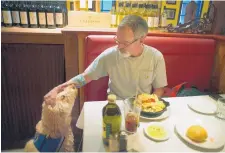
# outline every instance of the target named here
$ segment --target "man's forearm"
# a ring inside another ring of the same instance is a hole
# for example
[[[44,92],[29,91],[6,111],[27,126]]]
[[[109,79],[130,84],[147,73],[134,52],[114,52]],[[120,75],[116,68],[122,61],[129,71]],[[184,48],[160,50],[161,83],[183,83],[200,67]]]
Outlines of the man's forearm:
[[[162,97],[164,93],[164,87],[155,89],[154,90],[153,94],[155,94],[159,97]]]
[[[79,88],[85,85],[91,81],[91,80],[87,75],[83,73],[84,74],[80,74],[74,77],[68,81],[68,83],[72,83],[77,84],[75,85]]]

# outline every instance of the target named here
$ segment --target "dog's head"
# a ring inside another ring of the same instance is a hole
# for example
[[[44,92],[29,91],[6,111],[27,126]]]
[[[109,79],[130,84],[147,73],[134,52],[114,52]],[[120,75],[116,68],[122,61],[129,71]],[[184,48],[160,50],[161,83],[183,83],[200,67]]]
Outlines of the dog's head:
[[[77,95],[77,87],[76,89],[75,85],[71,84],[73,85],[70,85],[65,88],[64,89],[64,90],[59,93],[58,94],[56,98],[56,104],[59,103],[71,105],[73,105],[76,97]]]

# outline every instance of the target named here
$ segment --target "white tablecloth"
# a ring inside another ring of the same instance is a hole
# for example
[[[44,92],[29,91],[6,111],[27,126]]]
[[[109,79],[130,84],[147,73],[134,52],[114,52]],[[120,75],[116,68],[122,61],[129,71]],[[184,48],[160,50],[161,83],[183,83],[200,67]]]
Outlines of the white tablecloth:
[[[225,129],[225,121],[217,119],[212,115],[205,115],[197,113],[193,111],[188,108],[187,104],[192,101],[205,100],[213,100],[208,96],[196,96],[194,97],[183,97],[169,98],[165,98],[166,101],[170,102],[170,115],[167,119],[160,121],[167,125],[171,133],[169,140],[162,142],[156,142],[151,140],[144,136],[143,129],[148,123],[153,121],[145,120],[141,120],[141,123],[137,133],[131,137],[129,137],[128,148],[132,147],[134,149],[140,152],[145,152],[149,151],[158,152],[158,151],[163,152],[171,152],[169,151],[178,152],[185,152],[206,151],[201,149],[197,148],[192,145],[188,145],[185,141],[183,141],[175,134],[174,129],[174,124],[181,120],[185,121],[185,118],[213,119],[218,121],[218,124],[214,126],[221,126]],[[102,142],[102,108],[108,103],[105,101],[85,102],[79,118],[77,122],[77,127],[83,129],[83,152],[104,152],[105,150],[104,146]],[[117,105],[118,104],[122,110],[123,108],[123,101],[117,101]],[[215,151],[221,151],[225,152],[225,147],[218,150],[212,150]],[[225,136],[225,130],[224,131],[224,138]],[[222,96],[225,97],[225,95]]]

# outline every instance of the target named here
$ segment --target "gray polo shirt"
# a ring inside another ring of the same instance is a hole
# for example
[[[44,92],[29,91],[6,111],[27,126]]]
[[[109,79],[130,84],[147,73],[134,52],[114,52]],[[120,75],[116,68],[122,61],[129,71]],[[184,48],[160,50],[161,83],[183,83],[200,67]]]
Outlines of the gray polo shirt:
[[[130,57],[126,58],[122,56],[120,52],[117,49],[117,45],[107,49],[98,56],[89,66],[84,72],[89,76],[90,79],[95,80],[105,76],[109,76],[109,82],[108,84],[109,88],[107,92],[117,95],[117,99],[123,99],[134,96],[138,93],[152,93],[152,88],[158,88],[162,87],[167,86],[167,81],[165,63],[163,56],[158,50],[150,46],[144,45],[144,49],[142,54],[137,57]]]

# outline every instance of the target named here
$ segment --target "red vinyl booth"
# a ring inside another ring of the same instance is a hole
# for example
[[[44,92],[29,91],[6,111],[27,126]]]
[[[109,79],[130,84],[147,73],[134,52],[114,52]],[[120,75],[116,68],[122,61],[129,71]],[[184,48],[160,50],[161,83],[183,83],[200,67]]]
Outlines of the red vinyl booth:
[[[166,70],[168,83],[168,87],[171,88],[183,82],[187,82],[194,85],[199,89],[203,91],[210,88],[210,82],[212,70],[213,69],[214,57],[216,49],[216,43],[214,39],[192,38],[164,37],[153,36],[147,36],[145,40],[144,44],[154,47],[160,51],[161,51],[164,56],[165,61],[166,65]],[[114,45],[116,45],[113,39],[114,35],[90,35],[86,37],[85,44],[85,68],[102,52],[106,49]],[[98,80],[91,82],[84,87],[84,93],[85,101],[93,101],[106,100],[108,84],[108,77],[105,77]]]

